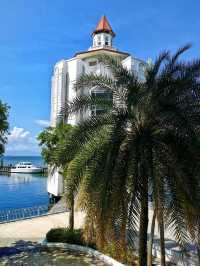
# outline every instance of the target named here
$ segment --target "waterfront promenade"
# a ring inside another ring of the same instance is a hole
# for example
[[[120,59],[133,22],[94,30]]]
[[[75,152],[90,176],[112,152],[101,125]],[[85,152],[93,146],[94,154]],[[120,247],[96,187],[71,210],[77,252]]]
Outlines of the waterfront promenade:
[[[45,238],[46,234],[51,228],[64,227],[68,226],[68,220],[69,212],[64,212],[62,213],[54,214],[28,219],[0,224],[0,247],[11,246],[14,242],[23,241],[29,241],[36,242],[41,241]],[[83,226],[84,222],[84,214],[81,212],[75,212],[75,228],[79,228]]]

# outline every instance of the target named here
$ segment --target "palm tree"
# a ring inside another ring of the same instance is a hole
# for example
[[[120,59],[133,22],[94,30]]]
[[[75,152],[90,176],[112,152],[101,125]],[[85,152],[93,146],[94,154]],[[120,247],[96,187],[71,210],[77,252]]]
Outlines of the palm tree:
[[[82,138],[82,143],[78,157],[75,157],[67,171],[73,176],[77,176],[81,185],[79,193],[79,199],[82,207],[86,209],[89,220],[96,230],[96,238],[102,248],[107,239],[121,238],[120,244],[125,244],[126,229],[135,232],[139,220],[139,266],[147,266],[147,260],[148,196],[151,188],[154,203],[159,214],[158,219],[161,230],[163,226],[163,214],[166,209],[168,213],[165,225],[171,228],[178,242],[183,246],[187,240],[187,220],[191,215],[191,210],[195,210],[199,216],[199,185],[198,176],[193,174],[198,165],[199,153],[199,85],[200,61],[186,62],[179,61],[179,56],[190,47],[186,46],[177,51],[175,55],[165,52],[160,55],[152,67],[147,68],[145,82],[141,82],[134,74],[122,67],[120,61],[107,56],[98,57],[98,60],[111,69],[114,77],[90,74],[81,76],[76,85],[76,90],[86,87],[91,88],[95,86],[106,89],[112,93],[113,97],[112,107],[110,109],[110,102],[90,96],[79,96],[70,103],[65,111],[65,115],[86,110],[92,105],[101,104],[105,109],[105,113],[96,117],[89,118],[78,125],[80,135],[76,138]],[[161,232],[161,249],[164,253],[164,231]],[[116,232],[116,228],[121,229],[121,233]],[[197,206],[192,206],[195,201]],[[162,263],[165,264],[163,255]]]

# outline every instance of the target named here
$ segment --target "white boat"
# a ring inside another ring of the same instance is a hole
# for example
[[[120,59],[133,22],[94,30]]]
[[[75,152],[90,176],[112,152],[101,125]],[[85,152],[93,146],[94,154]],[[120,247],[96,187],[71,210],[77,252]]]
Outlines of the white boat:
[[[34,165],[30,162],[21,162],[17,164],[13,167],[12,166],[10,172],[13,173],[40,173],[42,172],[42,168],[40,167],[38,167]]]

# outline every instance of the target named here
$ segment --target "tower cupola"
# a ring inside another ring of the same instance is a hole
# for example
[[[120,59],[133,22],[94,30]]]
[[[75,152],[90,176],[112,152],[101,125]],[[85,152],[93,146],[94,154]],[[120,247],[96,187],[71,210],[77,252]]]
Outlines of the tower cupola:
[[[112,48],[113,43],[113,39],[115,36],[115,34],[110,25],[105,15],[103,16],[102,16],[95,29],[92,34],[93,40],[93,42],[92,49],[107,48]]]

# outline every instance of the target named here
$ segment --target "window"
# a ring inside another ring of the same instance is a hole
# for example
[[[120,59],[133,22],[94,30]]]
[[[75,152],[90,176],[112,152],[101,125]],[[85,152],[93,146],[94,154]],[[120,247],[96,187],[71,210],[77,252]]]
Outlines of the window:
[[[109,37],[107,35],[105,38],[105,45],[109,46],[107,45],[109,45]]]
[[[95,108],[91,109],[91,115],[94,116],[100,115],[105,113],[105,110],[101,109],[100,109]]]
[[[101,45],[101,36],[97,36],[97,44],[100,45]]]
[[[112,100],[112,93],[110,91],[102,90],[95,90],[91,91],[91,96],[102,99]]]
[[[90,61],[89,64],[89,66],[93,66],[97,65],[97,61]]]
[[[141,63],[139,63],[139,73],[143,73],[144,71],[144,65]]]
[[[112,101],[112,93],[110,91],[102,90],[94,90],[92,91],[91,92],[91,96],[101,99],[104,99]],[[96,104],[98,105],[95,105],[91,106],[91,115],[93,116],[100,115],[106,112],[106,110],[104,106]]]
[[[138,74],[140,79],[143,79],[144,77],[145,67],[143,63],[139,63],[138,70]]]
[[[82,74],[85,74],[85,67],[86,66],[82,65]]]

